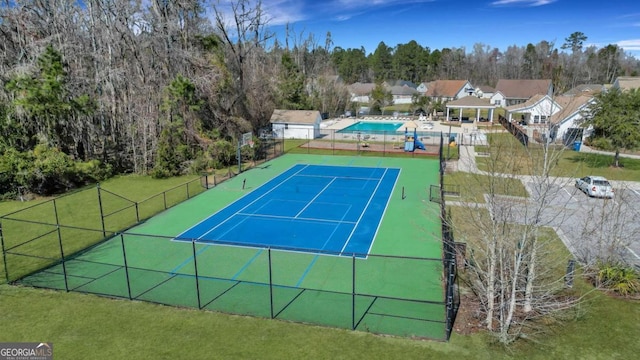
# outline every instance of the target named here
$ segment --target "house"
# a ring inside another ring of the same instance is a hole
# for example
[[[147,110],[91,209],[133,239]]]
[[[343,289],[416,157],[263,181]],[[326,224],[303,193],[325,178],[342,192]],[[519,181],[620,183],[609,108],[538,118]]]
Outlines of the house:
[[[349,84],[348,89],[351,95],[351,102],[362,103],[369,103],[370,99],[370,95],[373,90],[377,85],[374,83],[363,83],[357,82],[350,85]]]
[[[386,89],[391,93],[393,100],[393,104],[412,104],[413,95],[419,93],[416,89],[407,85],[395,85]]]
[[[555,141],[561,140],[565,145],[569,145],[574,141],[583,139],[587,134],[581,126],[585,114],[595,99],[591,96],[584,95],[574,96],[558,96],[553,98],[548,95],[535,95],[524,103],[510,106],[506,108],[506,116],[509,122],[516,122],[525,128],[529,137],[535,137],[536,133],[540,135],[539,138]],[[513,115],[518,113],[518,117]]]
[[[585,129],[580,125],[584,119],[585,114],[589,112],[589,107],[595,103],[594,97],[589,95],[580,95],[576,96],[560,96],[555,99],[563,109],[551,116],[550,121],[554,128],[554,139],[562,140],[563,144],[569,146],[575,141],[583,142],[585,138],[590,135],[591,128]]]
[[[287,110],[275,109],[270,120],[273,132],[279,137],[290,139],[313,139],[320,136],[320,124],[322,120],[320,112],[315,110]]]
[[[436,80],[427,84],[427,91],[425,92],[425,96],[429,97],[434,101],[438,101],[445,102],[457,99],[474,94],[475,90],[468,80]]]
[[[640,77],[617,77],[612,86],[612,88],[618,89],[621,91],[636,89],[640,88]]]
[[[489,86],[483,85],[484,86],[479,86],[475,88],[475,95],[480,98],[487,99],[491,99],[495,93],[495,88]]]
[[[514,105],[521,104],[525,102],[536,95],[547,95],[551,96],[553,93],[553,88],[551,80],[547,79],[543,80],[515,79],[500,79],[496,85],[495,92],[491,99],[491,103],[498,106],[507,107]]]

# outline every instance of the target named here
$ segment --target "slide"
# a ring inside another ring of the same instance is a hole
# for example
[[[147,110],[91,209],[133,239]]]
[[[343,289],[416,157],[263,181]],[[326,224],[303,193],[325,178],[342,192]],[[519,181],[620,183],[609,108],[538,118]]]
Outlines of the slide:
[[[423,150],[427,150],[426,149],[423,143],[420,141],[416,139],[415,142],[415,148]]]
[[[409,152],[414,151],[414,143],[409,141],[406,141],[405,143],[404,150]]]

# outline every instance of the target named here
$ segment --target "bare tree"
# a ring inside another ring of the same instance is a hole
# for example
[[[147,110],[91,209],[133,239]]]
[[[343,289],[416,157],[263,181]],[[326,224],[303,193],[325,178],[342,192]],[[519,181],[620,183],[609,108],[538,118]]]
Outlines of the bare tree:
[[[458,240],[463,239],[467,244],[471,254],[466,279],[480,302],[485,326],[496,335],[500,342],[509,343],[521,336],[529,334],[536,328],[530,320],[538,317],[551,315],[574,306],[580,300],[565,293],[564,269],[571,256],[566,252],[559,252],[553,239],[553,230],[561,225],[567,219],[563,210],[569,200],[559,195],[567,179],[549,176],[563,150],[546,144],[527,150],[518,141],[495,141],[489,144],[489,157],[484,158],[483,172],[468,174],[462,188],[483,192],[482,198],[472,202],[459,203],[455,210],[454,231]],[[523,172],[529,175],[515,175]]]

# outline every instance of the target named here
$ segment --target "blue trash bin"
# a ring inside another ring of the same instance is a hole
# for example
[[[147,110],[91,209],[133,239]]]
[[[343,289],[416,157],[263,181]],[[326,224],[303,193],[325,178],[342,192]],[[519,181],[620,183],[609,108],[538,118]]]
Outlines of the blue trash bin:
[[[576,151],[580,151],[581,143],[581,141],[575,141],[573,145],[573,150]]]

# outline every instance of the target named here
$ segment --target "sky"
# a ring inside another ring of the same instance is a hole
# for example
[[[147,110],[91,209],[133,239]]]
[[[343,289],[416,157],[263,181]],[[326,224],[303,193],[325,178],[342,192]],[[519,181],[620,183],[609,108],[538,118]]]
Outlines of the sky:
[[[263,8],[268,17],[270,30],[283,35],[286,23],[299,39],[306,39],[311,33],[319,46],[324,46],[327,33],[330,32],[333,45],[347,49],[364,47],[367,54],[374,52],[381,41],[392,48],[399,44],[405,44],[412,40],[432,50],[446,48],[464,48],[471,53],[475,44],[480,44],[505,51],[511,45],[523,47],[530,43],[536,44],[544,40],[554,43],[558,49],[565,43],[565,39],[575,32],[583,32],[587,38],[583,45],[602,47],[614,43],[640,60],[640,0],[262,0]]]

